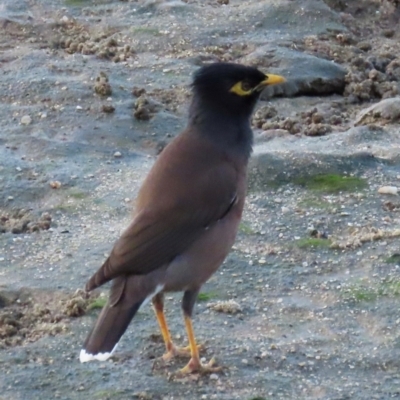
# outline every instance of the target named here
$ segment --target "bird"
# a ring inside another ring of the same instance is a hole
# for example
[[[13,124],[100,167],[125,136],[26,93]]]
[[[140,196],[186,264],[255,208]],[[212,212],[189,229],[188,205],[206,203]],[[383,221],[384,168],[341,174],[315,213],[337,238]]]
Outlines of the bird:
[[[108,282],[112,282],[108,300],[87,338],[80,353],[80,361],[107,360],[114,352],[120,339],[140,307],[151,300],[167,351],[162,357],[166,362],[177,356],[189,356],[189,362],[178,372],[183,375],[194,373],[210,373],[217,370],[213,361],[207,364],[201,362],[192,322],[193,309],[201,287],[221,265],[234,244],[245,201],[247,181],[247,165],[252,151],[253,137],[251,126],[251,117],[260,94],[266,86],[283,83],[285,79],[278,75],[264,73],[255,67],[232,63],[217,62],[203,66],[195,72],[191,86],[192,96],[186,128],[171,141],[161,152],[138,192],[132,221],[116,242],[108,258],[88,281],[85,287],[86,292],[90,292]],[[183,292],[181,304],[189,345],[181,349],[173,343],[164,313],[164,294],[168,292]]]

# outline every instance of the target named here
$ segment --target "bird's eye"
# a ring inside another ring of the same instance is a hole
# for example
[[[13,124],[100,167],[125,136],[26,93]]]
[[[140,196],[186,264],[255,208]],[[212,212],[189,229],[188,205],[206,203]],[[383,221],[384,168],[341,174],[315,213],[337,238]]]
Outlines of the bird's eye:
[[[244,92],[248,92],[252,90],[252,88],[249,82],[245,81],[242,81],[241,83],[241,87]]]
[[[231,87],[230,92],[237,94],[235,95],[244,96],[248,96],[252,94],[253,92],[253,87],[246,81],[240,81],[235,84],[235,85]]]

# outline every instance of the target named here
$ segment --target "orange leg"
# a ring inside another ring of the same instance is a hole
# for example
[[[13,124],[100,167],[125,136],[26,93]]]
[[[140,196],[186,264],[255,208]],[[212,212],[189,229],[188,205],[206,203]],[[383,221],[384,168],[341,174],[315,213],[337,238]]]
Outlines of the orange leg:
[[[168,362],[174,357],[187,357],[191,355],[191,351],[190,346],[184,347],[178,347],[173,344],[172,340],[165,317],[163,309],[163,298],[162,294],[158,294],[152,300],[157,319],[166,348],[166,353],[162,357],[164,361]]]
[[[211,359],[209,363],[204,365],[200,362],[199,351],[196,341],[193,329],[191,317],[185,314],[184,319],[188,337],[189,341],[189,345],[191,354],[191,359],[185,367],[178,371],[178,374],[183,375],[192,373],[197,372],[205,374],[210,373],[222,371],[222,367],[215,367],[215,360]]]

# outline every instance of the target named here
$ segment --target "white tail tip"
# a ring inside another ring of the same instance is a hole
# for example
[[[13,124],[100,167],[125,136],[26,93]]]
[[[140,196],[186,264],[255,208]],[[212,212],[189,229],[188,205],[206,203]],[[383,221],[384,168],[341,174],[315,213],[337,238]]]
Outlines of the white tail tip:
[[[85,349],[80,350],[80,354],[79,358],[81,363],[83,363],[96,360],[99,361],[106,361],[112,356],[118,344],[118,342],[114,347],[111,352],[100,353],[94,354],[87,353]]]

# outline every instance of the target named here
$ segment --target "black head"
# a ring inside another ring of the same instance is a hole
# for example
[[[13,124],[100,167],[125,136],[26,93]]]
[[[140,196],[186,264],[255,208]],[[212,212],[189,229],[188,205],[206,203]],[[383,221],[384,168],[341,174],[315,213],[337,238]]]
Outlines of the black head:
[[[284,82],[285,78],[275,75],[265,74],[253,67],[230,63],[214,63],[201,68],[196,73],[192,84],[197,105],[203,107],[209,107],[224,114],[239,115],[250,118],[252,112],[255,104],[262,90],[266,86]]]

